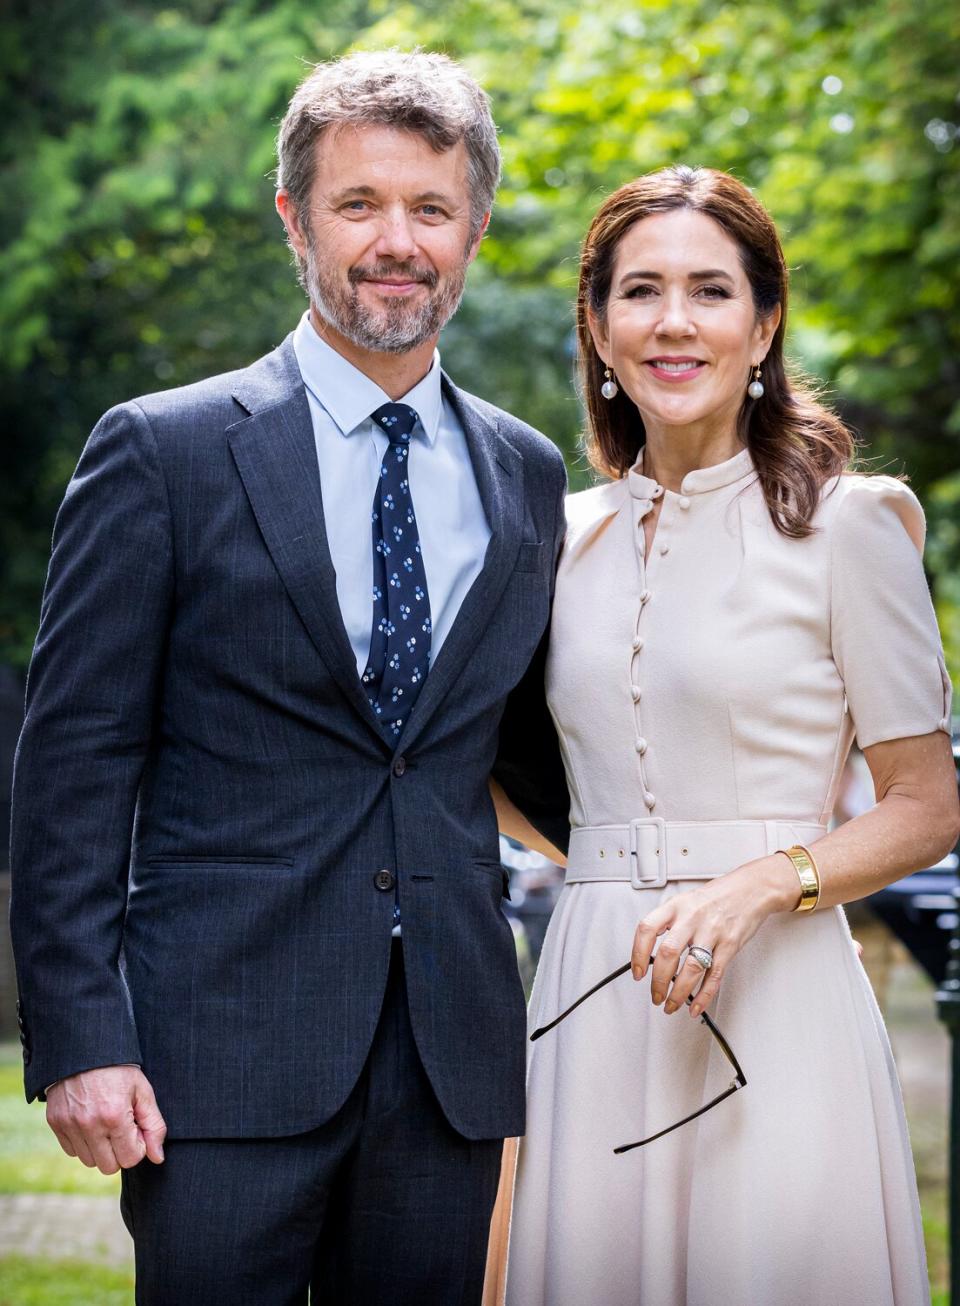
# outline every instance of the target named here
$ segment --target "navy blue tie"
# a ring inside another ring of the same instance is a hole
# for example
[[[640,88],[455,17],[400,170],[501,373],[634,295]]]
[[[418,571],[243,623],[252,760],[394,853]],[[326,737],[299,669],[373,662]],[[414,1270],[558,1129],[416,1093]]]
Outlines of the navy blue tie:
[[[409,482],[409,443],[419,415],[407,405],[387,402],[371,415],[391,440],[382,460],[372,511],[373,577],[373,616],[370,655],[362,679],[370,703],[388,737],[398,739],[408,718],[429,670],[432,626],[426,576]]]

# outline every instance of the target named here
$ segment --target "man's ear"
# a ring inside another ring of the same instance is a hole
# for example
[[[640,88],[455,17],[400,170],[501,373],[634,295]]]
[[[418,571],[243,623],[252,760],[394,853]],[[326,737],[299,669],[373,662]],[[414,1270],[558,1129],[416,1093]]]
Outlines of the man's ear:
[[[275,201],[276,209],[284,224],[291,247],[301,258],[306,257],[307,249],[306,238],[299,220],[298,212],[286,189],[282,188],[276,192]]]
[[[476,257],[482,241],[490,222],[491,212],[487,211],[483,216],[479,231],[470,246],[468,253],[468,262],[472,262]]]

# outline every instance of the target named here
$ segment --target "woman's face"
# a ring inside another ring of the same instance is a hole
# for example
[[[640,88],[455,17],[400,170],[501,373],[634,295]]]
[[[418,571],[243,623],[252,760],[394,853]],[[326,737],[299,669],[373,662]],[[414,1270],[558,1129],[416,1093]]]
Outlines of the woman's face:
[[[736,431],[736,421],[754,366],[765,357],[780,317],[779,308],[762,321],[757,319],[750,286],[735,243],[713,219],[690,209],[679,209],[641,219],[624,234],[617,251],[604,320],[590,315],[590,328],[599,355],[641,413],[647,435],[690,428],[722,433]]]

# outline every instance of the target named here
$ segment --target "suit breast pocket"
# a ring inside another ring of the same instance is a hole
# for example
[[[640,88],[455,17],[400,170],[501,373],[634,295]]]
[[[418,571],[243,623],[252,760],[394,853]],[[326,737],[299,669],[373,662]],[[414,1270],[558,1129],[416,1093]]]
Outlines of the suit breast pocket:
[[[521,542],[515,570],[519,572],[540,572],[544,554],[544,546],[543,541],[537,542]]]

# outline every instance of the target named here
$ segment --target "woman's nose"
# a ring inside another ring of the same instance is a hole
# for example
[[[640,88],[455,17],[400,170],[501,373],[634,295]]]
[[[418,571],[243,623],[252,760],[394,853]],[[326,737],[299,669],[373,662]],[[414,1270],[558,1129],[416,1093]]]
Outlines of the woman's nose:
[[[656,329],[658,334],[673,337],[686,337],[696,333],[696,328],[690,313],[686,294],[682,292],[674,293],[666,292],[661,302],[661,315],[657,323]]]

